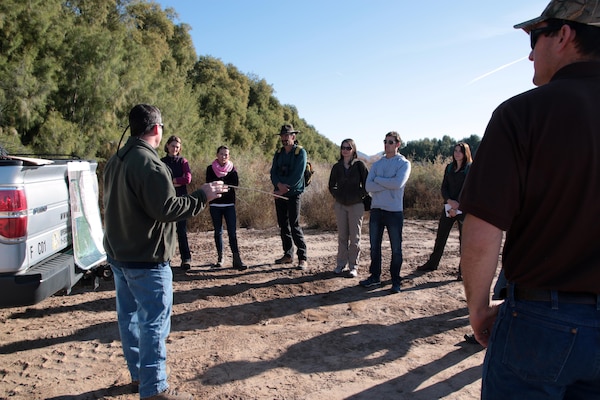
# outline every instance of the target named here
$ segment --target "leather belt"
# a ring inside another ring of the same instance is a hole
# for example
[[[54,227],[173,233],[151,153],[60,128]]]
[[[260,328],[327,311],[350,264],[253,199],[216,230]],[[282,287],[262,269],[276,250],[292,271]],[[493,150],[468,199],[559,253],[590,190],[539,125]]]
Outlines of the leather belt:
[[[531,301],[539,301],[550,302],[552,301],[551,290],[533,289],[524,288],[515,286],[514,291],[514,297],[516,300]],[[559,291],[557,293],[557,298],[559,303],[585,304],[596,305],[599,300],[599,295],[591,293],[563,292]]]

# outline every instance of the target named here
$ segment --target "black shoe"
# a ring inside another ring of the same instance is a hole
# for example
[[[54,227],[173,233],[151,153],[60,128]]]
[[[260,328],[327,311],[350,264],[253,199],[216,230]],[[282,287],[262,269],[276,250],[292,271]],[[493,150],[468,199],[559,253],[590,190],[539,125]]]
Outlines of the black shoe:
[[[474,335],[475,334],[465,334],[464,337],[465,341],[470,344],[479,344],[479,343],[476,339]]]
[[[239,254],[240,253],[234,253],[233,256],[233,265],[234,269],[241,271],[248,269],[248,266],[243,263]]]
[[[366,288],[377,286],[381,286],[381,282],[379,278],[376,278],[372,276],[371,276],[366,279],[359,282],[359,285]]]
[[[420,271],[433,271],[437,269],[437,265],[432,265],[434,264],[428,261],[424,264],[416,268],[418,269],[415,270]]]
[[[139,393],[139,381],[135,380],[137,381],[133,381],[126,385],[126,391],[129,393]]]
[[[293,262],[293,258],[287,254],[280,258],[275,260],[275,264],[290,264]]]

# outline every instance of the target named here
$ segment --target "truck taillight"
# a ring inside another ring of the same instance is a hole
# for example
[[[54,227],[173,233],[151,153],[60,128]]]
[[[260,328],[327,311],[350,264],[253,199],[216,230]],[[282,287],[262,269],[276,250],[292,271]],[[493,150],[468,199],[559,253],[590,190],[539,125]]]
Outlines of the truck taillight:
[[[24,189],[4,189],[0,191],[0,237],[14,240],[26,237],[27,229],[27,203]]]

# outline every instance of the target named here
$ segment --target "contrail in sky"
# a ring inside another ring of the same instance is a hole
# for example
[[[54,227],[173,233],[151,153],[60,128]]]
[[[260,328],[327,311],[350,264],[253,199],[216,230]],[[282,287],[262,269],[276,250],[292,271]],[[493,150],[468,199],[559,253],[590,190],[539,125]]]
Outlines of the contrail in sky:
[[[470,81],[467,85],[469,85],[486,77],[495,73],[512,65],[524,60],[528,58],[528,56],[526,56],[509,63],[508,63],[497,68],[478,77]]]

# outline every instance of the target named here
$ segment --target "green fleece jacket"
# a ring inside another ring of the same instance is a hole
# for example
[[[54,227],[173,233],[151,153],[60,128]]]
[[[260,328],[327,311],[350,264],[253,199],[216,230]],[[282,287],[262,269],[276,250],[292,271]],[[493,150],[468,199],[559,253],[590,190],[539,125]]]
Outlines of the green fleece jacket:
[[[107,253],[111,258],[121,262],[139,263],[138,267],[150,267],[154,264],[170,260],[174,255],[176,243],[176,232],[175,221],[198,215],[208,202],[203,191],[199,190],[185,196],[177,197],[169,169],[160,159],[156,151],[146,142],[136,137],[130,137],[127,142],[106,164],[104,174],[103,197],[105,231],[104,246]]]
[[[277,183],[283,183],[289,185],[289,191],[283,195],[287,197],[298,195],[304,192],[305,188],[304,183],[304,172],[307,162],[307,154],[305,148],[299,147],[297,155],[296,152],[298,145],[294,145],[291,151],[288,154],[283,147],[275,153],[270,171],[270,175],[274,190],[277,190]]]

